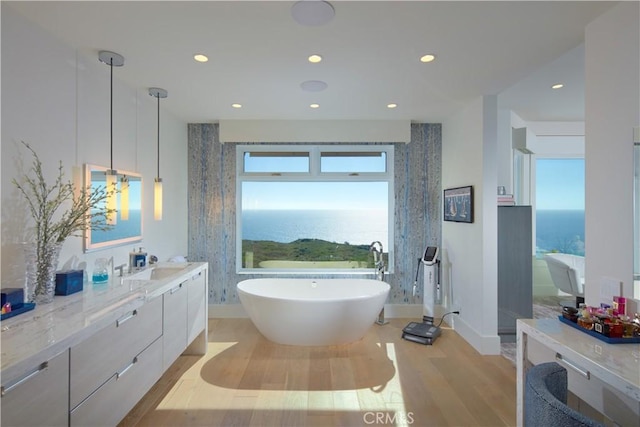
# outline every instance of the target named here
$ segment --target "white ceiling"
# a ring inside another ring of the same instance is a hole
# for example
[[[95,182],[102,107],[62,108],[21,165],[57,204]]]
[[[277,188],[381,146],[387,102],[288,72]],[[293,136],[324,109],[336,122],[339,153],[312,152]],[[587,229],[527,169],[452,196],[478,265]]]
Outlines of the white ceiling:
[[[493,2],[471,1],[332,1],[336,16],[323,26],[301,26],[291,18],[292,1],[181,1],[47,2],[3,2],[88,56],[98,57],[99,50],[110,50],[125,56],[125,66],[114,70],[114,76],[141,90],[154,86],[166,89],[170,95],[162,105],[187,122],[209,122],[227,119],[408,119],[418,122],[439,122],[473,98],[497,93],[501,107],[511,108],[525,120],[584,120],[584,27],[616,2],[573,1]],[[305,80],[321,80],[329,84],[325,92],[304,92],[299,86]],[[422,64],[418,58],[428,52],[438,56],[432,64]],[[191,58],[198,52],[208,54],[210,61],[202,65]],[[319,64],[308,63],[307,56],[320,53],[325,59]],[[549,86],[563,81],[565,88],[554,91]],[[242,103],[243,109],[232,109],[231,103]],[[309,108],[310,103],[320,103],[318,110]],[[385,105],[397,102],[398,107],[391,110]]]

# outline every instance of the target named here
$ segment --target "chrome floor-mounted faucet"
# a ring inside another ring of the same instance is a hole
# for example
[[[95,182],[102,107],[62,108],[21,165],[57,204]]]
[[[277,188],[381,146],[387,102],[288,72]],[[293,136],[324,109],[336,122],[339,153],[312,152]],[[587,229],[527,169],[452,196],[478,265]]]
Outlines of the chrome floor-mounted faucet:
[[[374,260],[374,273],[377,280],[384,281],[384,274],[385,268],[383,256],[383,244],[379,241],[373,241],[370,246],[370,250],[373,254]],[[376,324],[383,325],[389,322],[385,320],[384,309],[384,304],[381,310],[376,321]]]
[[[370,246],[370,250],[373,254],[374,262],[374,273],[377,280],[384,281],[384,271],[385,269],[383,257],[383,244],[379,241],[373,241]]]

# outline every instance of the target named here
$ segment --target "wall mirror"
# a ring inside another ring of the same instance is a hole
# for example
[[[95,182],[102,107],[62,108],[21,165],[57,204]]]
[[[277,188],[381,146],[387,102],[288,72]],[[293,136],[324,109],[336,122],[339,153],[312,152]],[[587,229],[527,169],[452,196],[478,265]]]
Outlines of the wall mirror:
[[[86,229],[84,240],[84,251],[88,252],[105,248],[138,242],[142,240],[142,176],[138,173],[122,170],[118,170],[118,190],[122,188],[122,178],[127,177],[129,184],[129,203],[128,218],[123,218],[121,206],[122,206],[122,194],[120,191],[117,196],[117,214],[116,223],[114,227],[107,231]],[[91,185],[92,188],[106,187],[106,167],[89,164],[85,164],[85,186]]]

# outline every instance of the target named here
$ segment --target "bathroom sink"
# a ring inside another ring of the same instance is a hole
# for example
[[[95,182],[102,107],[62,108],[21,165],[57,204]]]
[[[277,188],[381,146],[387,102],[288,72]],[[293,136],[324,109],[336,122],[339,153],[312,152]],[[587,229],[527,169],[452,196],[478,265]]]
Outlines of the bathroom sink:
[[[166,265],[151,267],[136,273],[130,275],[125,277],[124,280],[161,280],[163,279],[179,273],[191,264],[176,264],[174,265]]]

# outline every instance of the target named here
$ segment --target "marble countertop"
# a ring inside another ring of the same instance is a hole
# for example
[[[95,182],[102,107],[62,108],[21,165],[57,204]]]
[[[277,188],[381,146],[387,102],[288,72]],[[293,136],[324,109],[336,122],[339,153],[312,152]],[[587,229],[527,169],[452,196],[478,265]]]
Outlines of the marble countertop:
[[[640,344],[609,344],[562,323],[556,318],[550,319],[517,319],[518,335],[523,332],[556,351],[560,351],[565,356],[583,364],[594,375],[640,402]]]
[[[166,292],[175,283],[189,279],[195,274],[208,268],[208,262],[191,262],[189,263],[161,263],[148,267],[173,268],[176,272],[157,280],[136,280],[134,275],[119,277],[112,277],[107,283],[101,284],[85,283],[83,291],[67,296],[55,296],[53,303],[36,305],[35,309],[0,322],[1,363],[0,372],[4,381],[20,376],[24,372],[73,346],[122,316]]]

